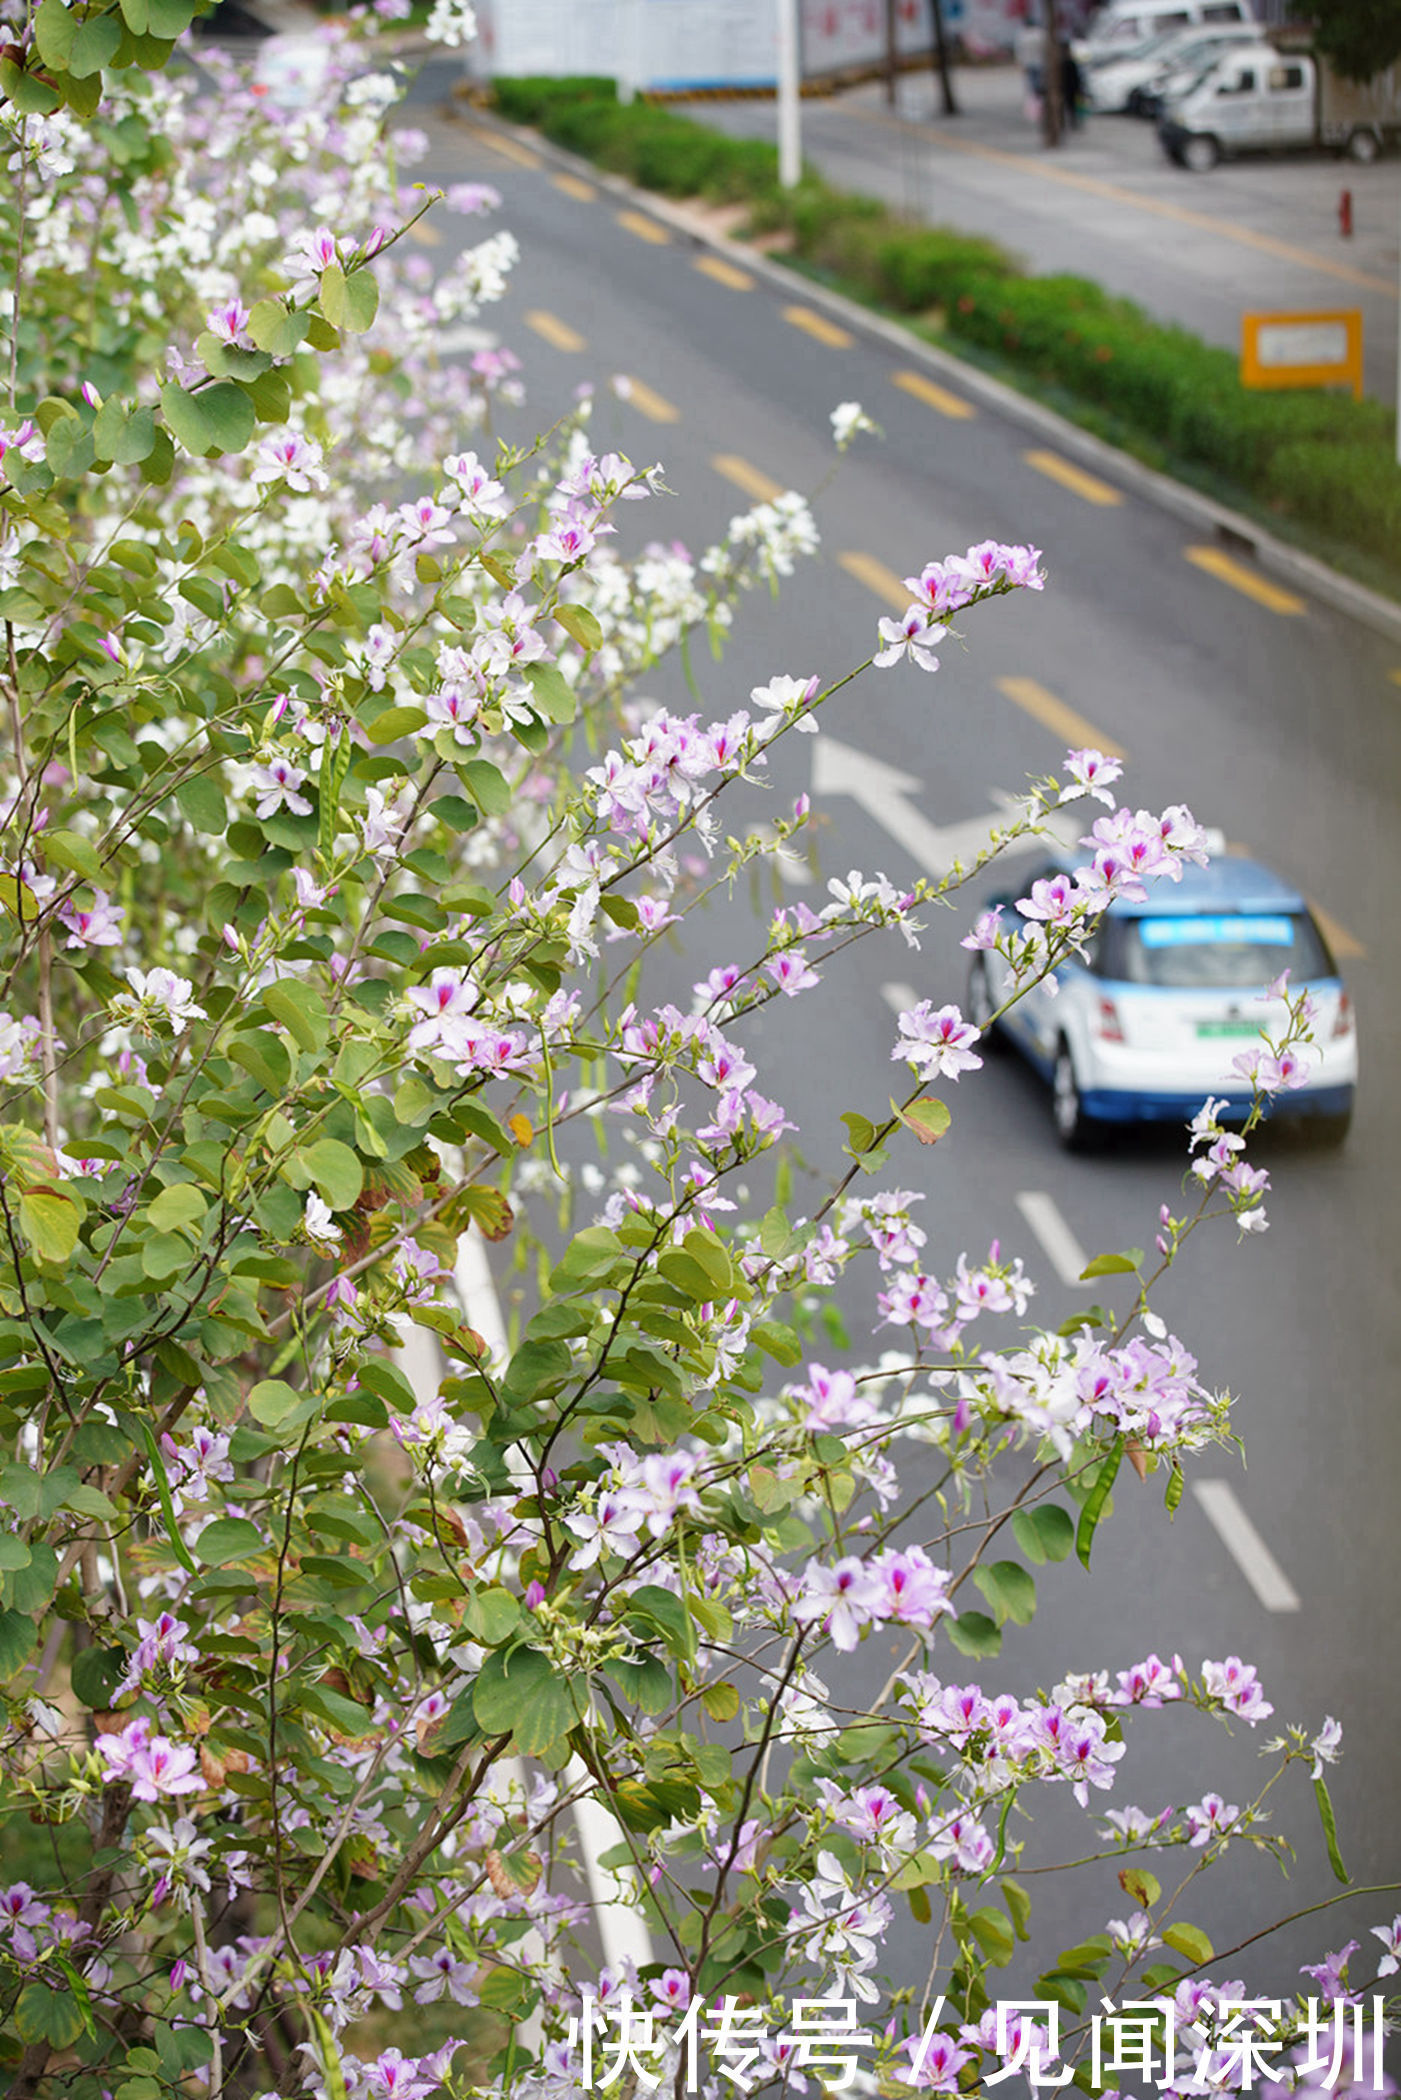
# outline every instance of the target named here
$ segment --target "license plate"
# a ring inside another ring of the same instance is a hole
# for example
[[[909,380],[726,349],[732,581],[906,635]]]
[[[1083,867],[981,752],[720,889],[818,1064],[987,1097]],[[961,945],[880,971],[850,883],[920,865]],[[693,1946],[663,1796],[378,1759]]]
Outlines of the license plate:
[[[1207,1021],[1196,1024],[1197,1038],[1254,1038],[1259,1036],[1260,1028],[1258,1022],[1242,1021]]]

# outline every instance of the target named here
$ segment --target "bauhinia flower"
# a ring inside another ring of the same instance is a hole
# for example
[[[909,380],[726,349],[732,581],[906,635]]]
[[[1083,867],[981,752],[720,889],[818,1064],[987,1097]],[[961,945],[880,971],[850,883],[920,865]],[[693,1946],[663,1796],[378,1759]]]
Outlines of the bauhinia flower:
[[[949,1005],[935,1011],[926,999],[898,1016],[900,1039],[891,1055],[892,1061],[905,1061],[923,1080],[945,1075],[956,1080],[964,1070],[981,1068],[983,1060],[972,1052],[972,1045],[979,1040],[979,1030],[964,1021],[958,1006]]]
[[[205,1010],[194,1001],[194,984],[162,965],[147,972],[130,966],[125,973],[132,988],[140,1018],[169,1026],[178,1035],[194,1021],[208,1018]]]

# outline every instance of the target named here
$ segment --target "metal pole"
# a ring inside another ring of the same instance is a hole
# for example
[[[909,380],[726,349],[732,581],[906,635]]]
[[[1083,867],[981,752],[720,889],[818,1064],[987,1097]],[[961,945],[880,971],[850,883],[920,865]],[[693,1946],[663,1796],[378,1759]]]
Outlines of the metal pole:
[[[779,174],[780,184],[787,189],[797,186],[801,179],[801,86],[800,82],[798,0],[777,0],[777,99]]]
[[[642,82],[642,0],[623,0],[621,28],[622,44],[617,89],[619,103],[631,104]]]
[[[1397,464],[1401,466],[1401,279],[1398,281],[1398,334],[1397,357]]]
[[[890,107],[895,107],[897,99],[897,7],[896,0],[885,0],[885,100]]]

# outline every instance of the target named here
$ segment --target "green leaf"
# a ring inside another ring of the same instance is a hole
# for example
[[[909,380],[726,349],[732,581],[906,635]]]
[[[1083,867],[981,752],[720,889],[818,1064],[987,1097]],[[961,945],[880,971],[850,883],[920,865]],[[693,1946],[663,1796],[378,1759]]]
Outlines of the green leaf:
[[[15,1534],[0,1532],[0,1572],[11,1572],[28,1567],[31,1560],[30,1548]]]
[[[393,706],[377,716],[366,728],[365,733],[372,745],[380,746],[414,734],[426,725],[428,718],[425,710],[416,706]]]
[[[1140,1253],[1137,1261],[1125,1253],[1100,1255],[1092,1259],[1081,1272],[1081,1281],[1087,1281],[1103,1276],[1126,1273],[1135,1273],[1142,1258]]]
[[[206,1566],[224,1566],[263,1555],[268,1549],[256,1526],[245,1518],[219,1518],[200,1531],[194,1550]]]
[[[117,1686],[125,1676],[128,1660],[126,1651],[118,1647],[92,1647],[80,1651],[72,1660],[69,1680],[72,1691],[83,1706],[96,1711],[109,1710]]]
[[[121,24],[115,15],[104,15],[82,21],[75,32],[67,61],[67,71],[80,80],[100,72],[115,56],[121,41]]]
[[[355,1152],[338,1140],[322,1138],[300,1153],[299,1157],[323,1198],[333,1211],[350,1209],[361,1194],[364,1184],[363,1170]]]
[[[21,1229],[36,1258],[44,1262],[63,1264],[69,1260],[77,1243],[82,1214],[76,1201],[67,1195],[48,1187],[26,1189],[19,1198],[18,1212]]]
[[[1004,1879],[999,1886],[1018,1939],[1023,1942],[1029,1941],[1029,1925],[1032,1908],[1030,1896],[1022,1885],[1011,1879]]]
[[[56,2049],[68,2048],[84,2030],[85,2021],[83,2008],[76,1995],[66,1988],[60,1989],[38,1982],[30,1982],[20,1993],[14,2014],[15,2028],[21,2040],[31,2045],[46,2044]]]
[[[904,1108],[891,1099],[892,1109],[902,1124],[913,1132],[921,1144],[932,1145],[948,1130],[951,1120],[950,1110],[942,1101],[932,1097],[925,1097]]]
[[[76,833],[59,831],[44,833],[41,843],[45,859],[82,876],[87,881],[100,888],[110,883],[109,873],[91,841]]]
[[[1122,1888],[1137,1904],[1141,1909],[1148,1910],[1161,1899],[1161,1884],[1155,1876],[1141,1867],[1121,1869],[1118,1877]]]
[[[601,647],[603,637],[602,629],[595,615],[585,606],[574,604],[557,605],[553,616],[560,626],[589,654]]]
[[[190,1266],[193,1258],[189,1243],[182,1237],[157,1233],[142,1242],[140,1253],[141,1266],[144,1273],[158,1286],[168,1283]]]
[[[331,325],[337,328],[344,324],[346,309],[347,280],[345,273],[338,262],[332,261],[320,273],[319,305],[324,316]]]
[[[277,1428],[311,1396],[279,1380],[267,1380],[259,1383],[252,1388],[248,1400],[249,1412],[266,1428]]]
[[[249,337],[258,348],[277,358],[289,357],[299,348],[307,333],[309,316],[301,312],[291,313],[280,299],[265,298],[256,302],[250,313],[246,327]]]
[[[228,813],[222,789],[210,774],[197,774],[179,783],[174,792],[174,798],[182,814],[195,831],[207,836],[222,836],[228,821]]]
[[[513,791],[498,767],[485,760],[466,760],[458,765],[457,769],[469,792],[484,814],[489,817],[504,815],[512,808]]]
[[[163,40],[172,41],[182,35],[195,17],[195,0],[148,0],[149,34]]]
[[[979,1612],[966,1612],[953,1620],[945,1619],[942,1623],[952,1644],[963,1654],[978,1659],[994,1659],[1000,1652],[1002,1636],[996,1622]]]
[[[1036,1593],[1034,1580],[1027,1571],[1015,1562],[1004,1560],[990,1565],[981,1565],[974,1569],[974,1581],[993,1609],[999,1624],[1009,1618],[1019,1625],[1029,1625],[1034,1618],[1036,1609]]]
[[[582,1716],[569,1680],[561,1675],[556,1665],[542,1652],[526,1647],[510,1652],[499,1650],[489,1655],[473,1687],[473,1708],[478,1726],[488,1735],[511,1734],[520,1750],[532,1756],[564,1737]]]
[[[576,696],[556,666],[550,664],[539,663],[526,666],[524,675],[530,687],[536,709],[546,721],[567,725],[574,721],[577,711]]]
[[[994,1907],[989,1906],[972,1913],[967,1920],[968,1927],[990,1962],[996,1966],[1006,1965],[1013,1959],[1016,1947],[1016,1938],[1012,1925],[1004,1914]]]
[[[162,1190],[150,1204],[147,1215],[153,1229],[162,1233],[182,1231],[195,1233],[207,1214],[207,1201],[193,1184],[173,1184]]]
[[[702,1701],[709,1716],[718,1723],[728,1723],[737,1716],[740,1706],[740,1698],[737,1688],[728,1681],[708,1683],[702,1690]]]
[[[0,58],[0,94],[9,99],[21,115],[37,114],[48,115],[60,106],[61,97],[52,85],[28,72],[6,55]],[[11,482],[15,480],[15,469],[10,469]]]
[[[1212,1961],[1214,1954],[1213,1943],[1203,1929],[1187,1923],[1174,1923],[1165,1928],[1161,1936],[1164,1944],[1196,1966],[1201,1966]]]
[[[658,1585],[645,1584],[628,1596],[623,1607],[625,1618],[652,1624],[659,1630],[668,1649],[681,1660],[694,1661],[696,1649],[694,1628],[684,1599]]]
[[[1107,1502],[1123,1456],[1125,1439],[1120,1435],[1107,1456],[1101,1461],[1095,1484],[1082,1507],[1076,1534],[1076,1548],[1078,1556],[1085,1567],[1089,1567],[1093,1537]]]
[[[329,1036],[330,1020],[320,994],[311,986],[290,980],[266,987],[261,996],[263,1004],[279,1023],[285,1027],[302,1049],[315,1051],[324,1048]]]
[[[495,1586],[471,1591],[464,1605],[462,1623],[471,1638],[490,1648],[499,1648],[520,1629],[521,1609],[519,1602],[509,1591]]]
[[[225,380],[190,392],[170,382],[160,390],[161,407],[169,429],[187,451],[196,456],[211,457],[243,451],[254,434],[256,419],[252,403],[239,384]]]
[[[40,57],[47,66],[59,71],[67,69],[78,25],[78,17],[60,0],[42,0],[34,19],[34,39]]]
[[[1340,1855],[1335,1815],[1326,1783],[1321,1774],[1313,1783],[1330,1864],[1336,1878],[1346,1886],[1350,1879]]]
[[[1037,1565],[1065,1560],[1075,1547],[1075,1526],[1069,1514],[1057,1505],[1047,1504],[1019,1510],[1013,1515],[1012,1526],[1017,1543],[1030,1561]]]
[[[34,1645],[38,1639],[38,1628],[24,1611],[0,1611],[0,1684],[7,1684],[34,1654]]]

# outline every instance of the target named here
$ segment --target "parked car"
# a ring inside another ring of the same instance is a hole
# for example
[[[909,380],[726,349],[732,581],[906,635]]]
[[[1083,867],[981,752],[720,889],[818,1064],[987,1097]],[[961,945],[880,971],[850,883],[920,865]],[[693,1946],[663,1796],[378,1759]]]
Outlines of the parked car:
[[[1139,77],[1129,91],[1126,105],[1130,115],[1156,118],[1167,103],[1188,92],[1197,81],[1233,52],[1263,41],[1265,32],[1261,25],[1247,25],[1190,35],[1176,41],[1154,60],[1152,71]]]
[[[1275,1113],[1308,1118],[1315,1133],[1327,1142],[1342,1143],[1351,1121],[1357,1075],[1357,1045],[1352,1006],[1324,936],[1302,896],[1279,877],[1249,859],[1223,854],[1206,868],[1186,867],[1179,883],[1161,877],[1147,883],[1148,901],[1114,903],[1102,919],[1085,962],[1066,962],[1049,982],[1026,993],[992,1024],[1013,989],[1011,969],[993,950],[974,955],[966,1009],[975,1026],[1006,1038],[1050,1084],[1056,1132],[1067,1149],[1080,1149],[1117,1125],[1189,1121],[1209,1095],[1225,1101],[1224,1119],[1243,1120],[1253,1095],[1232,1060],[1260,1042],[1262,1029],[1279,1039],[1288,1015],[1282,1000],[1261,997],[1268,985],[1288,968],[1293,991],[1306,986],[1318,1006],[1314,1045],[1306,1046],[1307,1084],[1275,1097]],[[1017,895],[1026,897],[1033,881],[1065,873],[1075,862],[1064,852],[1036,870]],[[1013,896],[992,898],[1015,917]]]
[[[1082,65],[1142,41],[1150,36],[1174,30],[1252,23],[1255,15],[1247,0],[1111,0],[1093,19],[1084,38],[1074,42],[1075,55]]]
[[[1185,72],[1188,84],[1215,62],[1227,48],[1264,39],[1261,25],[1234,23],[1210,29],[1175,29],[1090,61],[1083,68],[1087,98],[1097,113],[1139,112],[1144,91],[1160,79]]]
[[[1257,53],[1232,51],[1180,96],[1164,103],[1158,133],[1169,158],[1195,172],[1209,171],[1225,155],[1320,146],[1343,152],[1362,162],[1372,162],[1401,131],[1401,68],[1394,67],[1361,85],[1341,79],[1326,63],[1307,54],[1283,52],[1269,46]]]

